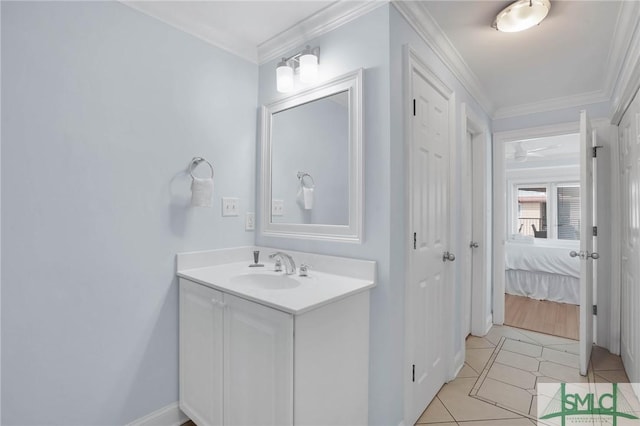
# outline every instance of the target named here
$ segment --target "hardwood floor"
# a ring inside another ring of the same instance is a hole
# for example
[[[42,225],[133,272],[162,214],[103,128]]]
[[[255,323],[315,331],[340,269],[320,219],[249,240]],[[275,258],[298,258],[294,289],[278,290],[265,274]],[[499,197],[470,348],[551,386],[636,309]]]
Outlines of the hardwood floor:
[[[527,297],[505,294],[505,320],[504,324],[510,326],[568,338],[575,340],[579,340],[579,306],[542,300],[543,301],[532,299]]]

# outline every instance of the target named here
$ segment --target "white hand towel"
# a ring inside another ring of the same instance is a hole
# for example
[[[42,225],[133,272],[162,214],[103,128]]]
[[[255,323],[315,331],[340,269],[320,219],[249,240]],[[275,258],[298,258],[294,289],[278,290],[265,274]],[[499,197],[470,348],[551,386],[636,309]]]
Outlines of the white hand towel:
[[[214,183],[212,178],[200,178],[194,177],[192,183],[191,187],[192,195],[191,202],[191,206],[198,207],[212,207],[212,197],[213,193]]]
[[[314,189],[312,188],[302,187],[298,192],[297,196],[298,200],[298,204],[305,210],[310,210],[313,208],[314,200]]]

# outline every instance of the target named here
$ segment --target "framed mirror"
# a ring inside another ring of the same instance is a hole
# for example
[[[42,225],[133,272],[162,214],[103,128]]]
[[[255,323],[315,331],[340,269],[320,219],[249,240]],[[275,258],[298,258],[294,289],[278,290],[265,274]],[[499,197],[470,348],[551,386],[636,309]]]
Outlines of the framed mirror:
[[[261,215],[261,232],[266,236],[274,236],[356,242],[362,242],[363,189],[362,111],[362,69],[262,107],[262,156],[260,197]]]

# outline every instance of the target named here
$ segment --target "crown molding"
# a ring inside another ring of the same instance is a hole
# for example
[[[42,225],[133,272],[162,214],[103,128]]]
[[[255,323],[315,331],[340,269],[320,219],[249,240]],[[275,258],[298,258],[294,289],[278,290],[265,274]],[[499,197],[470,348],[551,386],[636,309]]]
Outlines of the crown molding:
[[[256,46],[251,43],[240,40],[224,32],[208,26],[202,25],[196,25],[192,22],[185,22],[178,17],[164,13],[154,8],[156,1],[139,1],[119,0],[120,3],[148,16],[152,17],[168,25],[202,40],[207,43],[247,60],[253,63],[257,63],[257,55]]]
[[[339,0],[325,8],[299,22],[290,28],[259,44],[257,48],[258,63],[263,64],[279,57],[302,45],[309,40],[326,33],[362,16],[388,3],[386,0],[362,1]]]
[[[409,24],[436,54],[439,58],[449,69],[471,95],[475,99],[488,115],[492,115],[494,108],[493,103],[484,90],[478,78],[468,65],[423,4],[423,2],[413,1],[392,0],[391,3]]]
[[[547,99],[541,101],[500,108],[496,109],[492,117],[494,120],[514,117],[569,108],[609,101],[611,96],[603,90],[582,93],[574,95]]]
[[[634,34],[635,28],[640,18],[640,3],[636,1],[624,1],[622,3],[615,27],[615,31],[611,44],[608,57],[606,61],[607,67],[605,74],[605,91],[610,97],[612,96],[618,79],[620,75]]]
[[[627,11],[628,16],[628,20],[632,21],[633,26],[628,29],[630,35],[628,43],[624,46],[626,54],[620,70],[615,81],[616,83],[612,91],[611,100],[611,122],[615,124],[619,123],[629,105],[632,101],[640,87],[640,2],[629,2],[633,8],[629,7]]]

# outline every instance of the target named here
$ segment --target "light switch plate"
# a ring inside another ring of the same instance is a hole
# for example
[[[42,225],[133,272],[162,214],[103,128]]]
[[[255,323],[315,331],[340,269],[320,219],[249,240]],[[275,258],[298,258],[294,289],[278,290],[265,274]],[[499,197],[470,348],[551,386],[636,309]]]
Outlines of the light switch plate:
[[[284,214],[284,200],[278,199],[272,199],[272,216],[283,216]]]
[[[222,216],[239,216],[239,198],[222,197]]]
[[[255,213],[251,212],[247,212],[245,216],[245,230],[248,231],[255,230]]]

